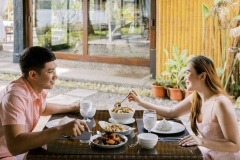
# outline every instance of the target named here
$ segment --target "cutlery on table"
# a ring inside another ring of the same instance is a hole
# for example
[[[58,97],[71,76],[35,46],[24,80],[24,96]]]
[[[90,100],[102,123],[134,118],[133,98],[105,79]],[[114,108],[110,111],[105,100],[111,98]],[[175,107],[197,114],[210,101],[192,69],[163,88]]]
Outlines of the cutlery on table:
[[[120,102],[115,103],[115,105],[113,106],[121,107],[121,103],[125,100],[127,99],[130,94],[129,94]]]
[[[130,94],[130,93],[120,102],[115,103],[114,107],[115,106],[121,107],[121,103],[125,100],[127,99],[125,98],[128,98]],[[133,93],[133,90],[132,91]]]
[[[158,140],[161,141],[178,141],[182,139],[183,138],[175,137],[159,137]]]

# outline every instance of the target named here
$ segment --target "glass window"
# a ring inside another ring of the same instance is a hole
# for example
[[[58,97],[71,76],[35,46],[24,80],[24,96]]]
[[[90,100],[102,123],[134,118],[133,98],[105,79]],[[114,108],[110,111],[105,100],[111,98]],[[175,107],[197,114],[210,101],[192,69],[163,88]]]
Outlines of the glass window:
[[[88,0],[83,2],[83,0],[33,0],[33,45],[43,46],[49,48],[53,51],[60,53],[73,54],[83,54],[83,40],[88,44],[88,51],[87,55],[100,56],[132,58],[140,58],[149,59],[150,56],[149,51],[149,28],[150,6],[150,0]],[[88,27],[86,31],[83,31],[83,3],[88,3],[88,10],[87,17]],[[88,33],[88,39],[83,39],[83,33]]]
[[[149,0],[89,0],[89,7],[88,34],[88,55],[104,56],[121,57],[125,57],[144,58],[149,59],[149,16],[150,4]]]
[[[34,8],[33,15],[33,45],[37,45],[42,46],[49,48],[53,51],[67,53],[71,53],[82,54],[82,34],[83,30],[82,27],[83,21],[82,0],[33,0],[33,7]]]

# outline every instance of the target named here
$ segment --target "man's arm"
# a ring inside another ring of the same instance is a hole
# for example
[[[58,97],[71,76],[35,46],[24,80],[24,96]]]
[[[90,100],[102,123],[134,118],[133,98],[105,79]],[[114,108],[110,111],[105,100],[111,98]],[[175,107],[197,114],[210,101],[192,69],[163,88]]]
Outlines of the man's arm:
[[[86,123],[82,121],[78,120],[76,120],[60,126],[50,128],[39,132],[32,132],[26,133],[25,130],[25,125],[16,124],[14,125],[7,125],[3,126],[7,144],[9,150],[12,155],[16,155],[24,153],[34,148],[40,147],[49,142],[53,140],[61,135],[65,135],[78,136],[85,130],[90,131]]]
[[[47,102],[46,107],[43,113],[42,112],[42,116],[46,116],[59,113],[75,112],[79,111],[77,112],[79,112],[80,108],[79,102],[78,104],[68,105],[52,104],[48,103]]]

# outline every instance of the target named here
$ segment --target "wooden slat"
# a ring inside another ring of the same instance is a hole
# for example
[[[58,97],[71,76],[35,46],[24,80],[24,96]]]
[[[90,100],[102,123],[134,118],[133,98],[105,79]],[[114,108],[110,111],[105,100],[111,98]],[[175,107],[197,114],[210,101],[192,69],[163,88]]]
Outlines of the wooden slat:
[[[150,60],[138,58],[123,58],[119,57],[119,58],[103,56],[93,56],[85,55],[87,56],[82,55],[70,54],[55,52],[56,58],[72,60],[76,60],[92,62],[106,63],[113,64],[120,64],[127,65],[140,66],[149,67],[150,61]]]
[[[213,6],[213,1],[203,0],[194,1],[184,0],[159,0],[156,5],[157,7],[157,18],[159,27],[157,27],[157,44],[156,51],[157,57],[156,61],[157,66],[156,71],[156,75],[160,75],[160,74],[165,68],[166,57],[162,49],[167,49],[172,55],[172,46],[175,44],[181,52],[184,49],[188,49],[188,54],[192,54],[199,55],[203,53],[202,42],[202,7],[203,3],[210,8]],[[216,68],[222,67],[222,58],[221,51],[225,48],[220,48],[220,39],[223,47],[225,32],[223,31],[219,32],[219,28],[215,27],[215,32],[213,35],[213,22],[212,18],[209,18],[206,24],[206,36],[204,40],[205,46],[205,56],[210,57],[214,62]],[[239,14],[239,9],[235,10],[231,9],[230,17],[233,17]],[[227,43],[227,49],[231,43],[230,37]],[[212,47],[214,45],[214,53]]]

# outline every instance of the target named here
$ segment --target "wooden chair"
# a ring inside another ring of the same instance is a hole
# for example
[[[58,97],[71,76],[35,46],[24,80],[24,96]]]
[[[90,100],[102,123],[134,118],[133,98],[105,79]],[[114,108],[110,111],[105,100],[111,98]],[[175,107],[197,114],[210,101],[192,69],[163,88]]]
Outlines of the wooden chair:
[[[5,26],[6,38],[5,39],[6,43],[8,40],[8,36],[10,38],[10,42],[12,38],[11,38],[13,35],[13,30],[14,32],[13,27],[14,26]]]
[[[125,24],[121,26],[116,26],[112,32],[113,37],[115,35],[117,34],[115,33],[121,32],[121,28],[128,28],[129,29],[131,25],[132,21],[130,22]],[[129,32],[128,31],[128,33],[129,33]]]
[[[147,18],[146,17],[143,21],[143,25],[144,23],[143,28],[144,26],[143,31],[143,37],[145,34],[146,38],[146,41],[149,40],[149,19]]]

